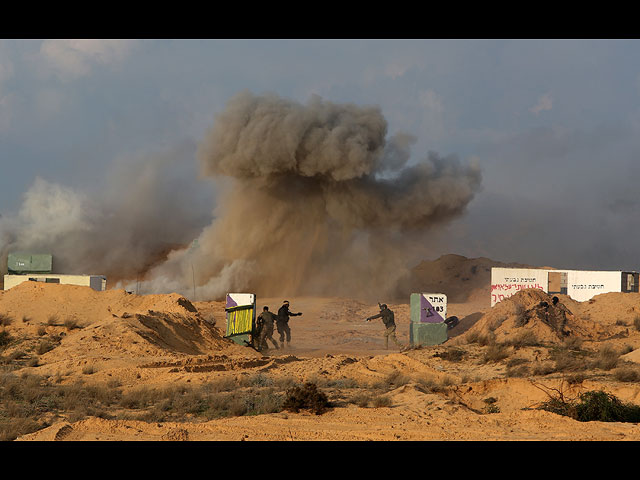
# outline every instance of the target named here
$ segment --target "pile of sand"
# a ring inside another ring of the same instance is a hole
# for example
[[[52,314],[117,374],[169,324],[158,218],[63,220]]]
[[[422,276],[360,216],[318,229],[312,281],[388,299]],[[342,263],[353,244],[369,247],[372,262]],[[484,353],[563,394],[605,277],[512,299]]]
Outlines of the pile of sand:
[[[523,334],[533,335],[537,340],[547,343],[561,343],[573,338],[588,341],[603,341],[628,334],[635,318],[640,312],[637,295],[622,293],[610,293],[599,295],[586,302],[578,302],[565,295],[550,295],[539,289],[526,289],[497,304],[476,320],[475,324],[459,337],[465,342],[472,335],[481,335],[494,334],[497,342],[513,341]]]
[[[38,351],[39,346],[47,340],[54,349],[38,355],[38,372],[45,374],[76,371],[92,367],[103,371],[118,366],[134,366],[164,359],[166,363],[177,357],[208,355],[219,353],[251,355],[252,350],[235,344],[224,337],[224,308],[221,302],[211,304],[208,312],[202,313],[187,299],[177,294],[139,296],[120,290],[95,291],[88,287],[34,282],[27,282],[0,293],[0,311],[5,319],[5,330],[14,337],[23,339],[3,351],[6,356],[18,350],[26,353]],[[221,325],[215,325],[221,319]]]

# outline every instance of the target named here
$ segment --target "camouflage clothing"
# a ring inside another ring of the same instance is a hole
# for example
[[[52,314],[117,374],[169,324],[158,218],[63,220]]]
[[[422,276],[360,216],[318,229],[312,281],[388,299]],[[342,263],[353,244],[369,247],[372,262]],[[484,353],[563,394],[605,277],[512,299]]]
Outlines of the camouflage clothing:
[[[382,318],[382,321],[385,327],[384,337],[385,341],[385,348],[388,349],[389,338],[391,338],[394,343],[399,346],[403,346],[399,342],[396,337],[396,326],[394,318],[394,314],[385,304],[381,308],[380,313],[376,315],[367,318],[367,322],[368,321],[378,318]]]
[[[274,327],[274,323],[276,320],[276,316],[271,312],[267,311],[263,311],[258,317],[257,322],[261,327],[258,338],[258,350],[268,349],[268,339],[273,344],[276,349],[280,348],[277,343],[273,338]]]

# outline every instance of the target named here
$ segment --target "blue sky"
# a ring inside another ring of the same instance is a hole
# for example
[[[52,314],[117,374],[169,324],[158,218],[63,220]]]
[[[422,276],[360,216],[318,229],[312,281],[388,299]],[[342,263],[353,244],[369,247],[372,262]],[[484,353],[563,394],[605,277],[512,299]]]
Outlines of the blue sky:
[[[425,241],[424,259],[450,253],[564,268],[640,269],[638,207],[640,163],[640,43],[636,40],[445,39],[441,40],[258,40],[41,40],[0,40],[0,216],[16,215],[23,203],[24,195],[37,178],[88,194],[108,188],[108,178],[117,167],[158,155],[185,188],[175,195],[186,195],[201,219],[213,209],[214,191],[210,183],[198,179],[196,147],[230,98],[245,89],[255,94],[273,93],[305,104],[314,93],[331,102],[379,106],[388,123],[389,136],[400,131],[416,136],[411,158],[418,160],[431,151],[478,163],[482,170],[482,188],[463,215]]]

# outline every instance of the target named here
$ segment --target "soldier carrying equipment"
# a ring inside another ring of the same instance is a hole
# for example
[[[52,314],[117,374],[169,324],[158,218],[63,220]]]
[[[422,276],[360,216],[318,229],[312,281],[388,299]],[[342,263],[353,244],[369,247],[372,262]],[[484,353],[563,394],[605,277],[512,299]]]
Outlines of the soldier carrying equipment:
[[[284,348],[286,338],[286,343],[288,348],[290,345],[290,341],[291,337],[290,328],[288,324],[290,316],[301,316],[303,313],[293,313],[289,311],[289,301],[285,300],[281,306],[278,311],[277,320],[276,327],[277,325],[277,330],[280,334],[280,338],[281,348]]]
[[[378,303],[380,309],[380,313],[376,315],[368,317],[365,321],[370,321],[377,318],[382,318],[383,323],[386,328],[384,333],[385,343],[385,349],[388,349],[388,341],[390,337],[395,344],[401,347],[403,346],[398,342],[395,332],[396,330],[396,325],[394,319],[394,315],[393,311],[388,308],[386,304],[382,304]]]

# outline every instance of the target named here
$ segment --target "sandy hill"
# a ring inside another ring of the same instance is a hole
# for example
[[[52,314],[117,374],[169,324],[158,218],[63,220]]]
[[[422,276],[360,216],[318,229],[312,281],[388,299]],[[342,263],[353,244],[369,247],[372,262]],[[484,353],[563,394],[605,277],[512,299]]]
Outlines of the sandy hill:
[[[404,297],[413,292],[430,292],[446,294],[449,302],[458,303],[477,300],[485,300],[489,302],[489,294],[491,282],[491,267],[518,268],[546,268],[517,263],[506,263],[493,260],[484,257],[472,258],[454,254],[446,254],[435,260],[424,260],[413,268],[407,278],[402,281],[398,288],[399,295]]]
[[[12,350],[35,351],[46,337],[52,348],[40,356],[38,372],[44,374],[79,371],[89,366],[105,371],[114,366],[128,363],[133,366],[146,362],[153,362],[178,357],[204,355],[213,352],[241,353],[247,355],[246,349],[223,339],[224,320],[224,308],[221,302],[212,303],[208,313],[199,312],[189,300],[177,294],[138,296],[120,290],[94,291],[88,287],[69,285],[48,284],[37,282],[26,282],[0,293],[0,312],[9,324],[6,328],[12,336],[24,339]],[[222,321],[222,329],[215,327],[215,321]]]

